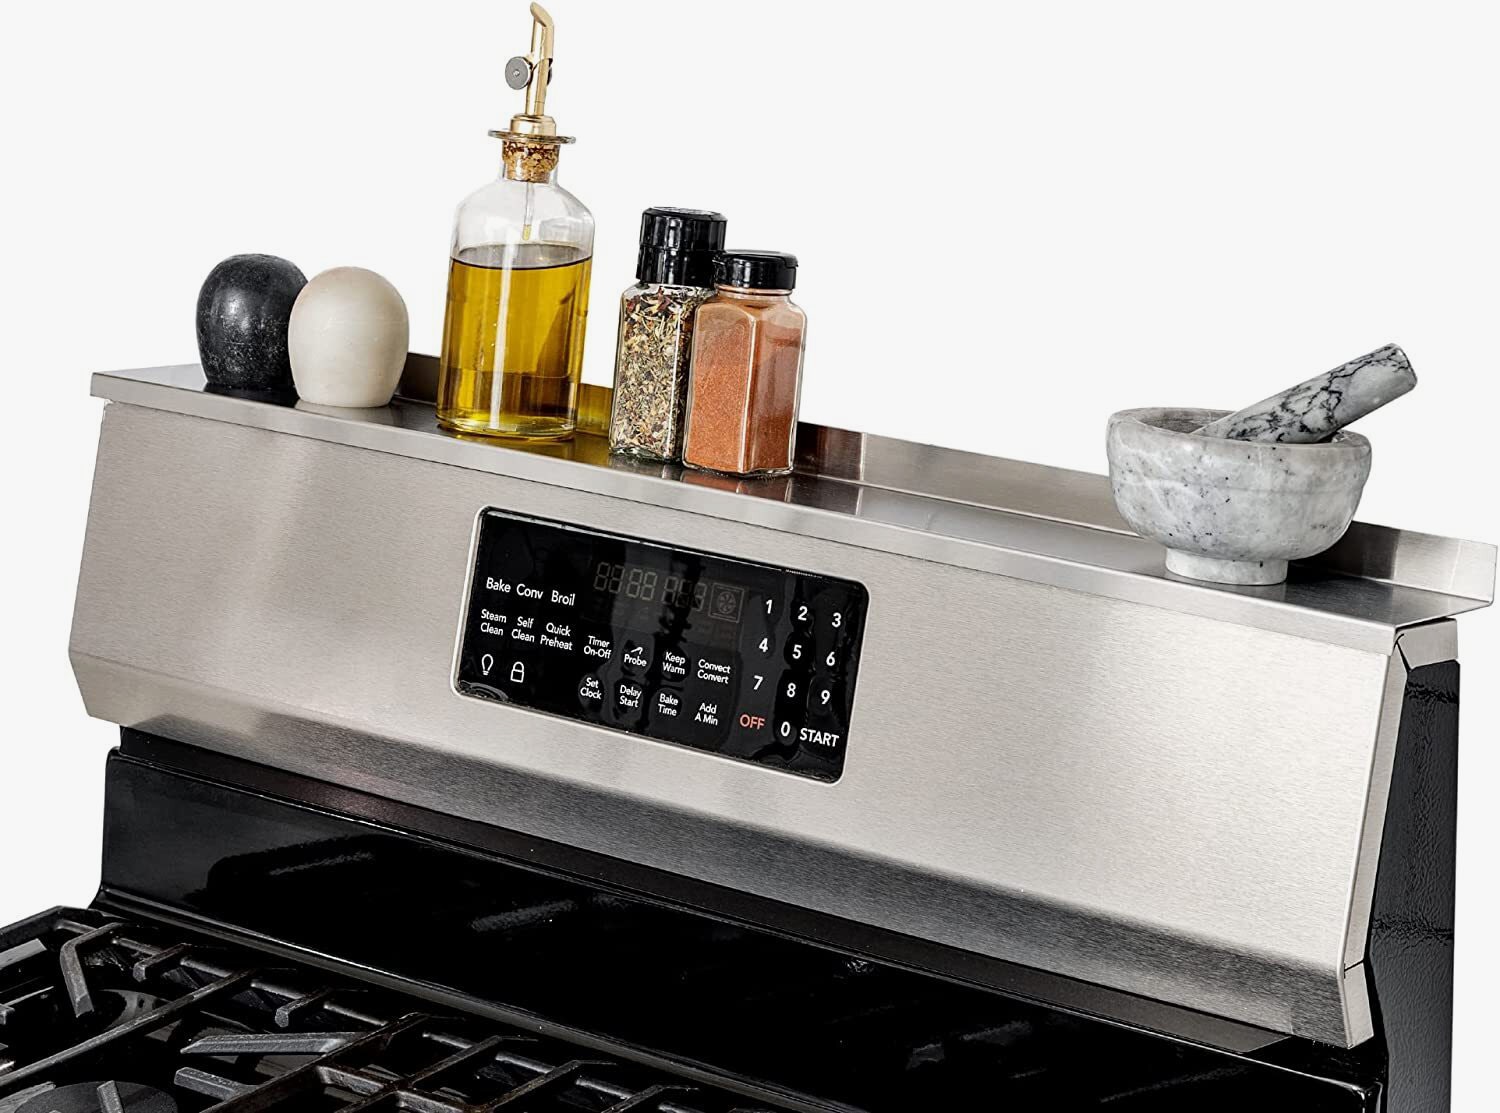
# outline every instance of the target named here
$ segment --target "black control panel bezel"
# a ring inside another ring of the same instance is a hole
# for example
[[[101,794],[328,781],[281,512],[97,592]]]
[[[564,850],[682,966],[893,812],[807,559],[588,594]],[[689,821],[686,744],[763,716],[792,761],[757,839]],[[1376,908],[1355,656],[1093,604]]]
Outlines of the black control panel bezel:
[[[487,507],[479,514],[453,677],[459,695],[510,705],[829,782],[843,774],[869,592],[858,582]]]

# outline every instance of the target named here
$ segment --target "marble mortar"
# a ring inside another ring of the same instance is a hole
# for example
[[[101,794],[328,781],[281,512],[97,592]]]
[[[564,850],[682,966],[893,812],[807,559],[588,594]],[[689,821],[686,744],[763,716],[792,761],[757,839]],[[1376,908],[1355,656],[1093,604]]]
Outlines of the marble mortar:
[[[1109,418],[1107,450],[1114,499],[1124,519],[1141,535],[1167,547],[1166,568],[1177,575],[1217,583],[1259,585],[1280,583],[1286,578],[1288,561],[1315,555],[1331,546],[1348,530],[1371,467],[1370,441],[1356,433],[1338,432],[1327,442],[1311,444],[1237,440],[1205,435],[1196,431],[1230,413],[1225,410],[1147,408],[1121,411]]]

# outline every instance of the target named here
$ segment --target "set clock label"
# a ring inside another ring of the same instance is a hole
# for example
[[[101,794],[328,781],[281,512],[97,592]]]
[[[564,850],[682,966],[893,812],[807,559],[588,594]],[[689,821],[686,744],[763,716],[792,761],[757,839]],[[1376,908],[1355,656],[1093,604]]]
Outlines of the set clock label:
[[[482,513],[455,682],[459,694],[517,705],[824,780],[836,780],[843,770],[867,600],[866,589],[858,583],[491,510]]]

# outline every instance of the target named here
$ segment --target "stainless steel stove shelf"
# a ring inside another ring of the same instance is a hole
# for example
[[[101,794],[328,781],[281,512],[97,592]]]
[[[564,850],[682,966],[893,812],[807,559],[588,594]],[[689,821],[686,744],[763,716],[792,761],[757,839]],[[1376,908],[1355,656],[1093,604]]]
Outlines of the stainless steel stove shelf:
[[[1271,587],[1234,587],[1185,582],[1165,572],[1162,547],[1137,537],[1116,513],[1105,476],[919,444],[804,423],[798,428],[797,471],[792,477],[744,481],[611,458],[601,437],[582,436],[567,444],[499,444],[451,436],[438,429],[430,402],[434,375],[431,357],[412,356],[399,398],[385,409],[361,411],[268,402],[211,391],[196,364],[96,374],[92,393],[107,400],[272,431],[717,517],[1350,646],[1389,652],[1400,629],[1487,606],[1494,601],[1496,546],[1357,523],[1334,549],[1299,565],[1288,583]]]

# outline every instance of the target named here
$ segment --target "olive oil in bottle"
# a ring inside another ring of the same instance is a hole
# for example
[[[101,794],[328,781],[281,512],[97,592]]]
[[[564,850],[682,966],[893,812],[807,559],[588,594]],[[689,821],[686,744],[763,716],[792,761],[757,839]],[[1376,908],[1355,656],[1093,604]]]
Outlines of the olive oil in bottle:
[[[517,245],[485,245],[464,249],[451,261],[438,404],[444,426],[470,434],[546,438],[567,437],[574,429],[586,321],[591,261],[572,244],[524,243]]]
[[[534,2],[531,52],[508,61],[504,75],[511,88],[526,90],[525,112],[512,117],[509,129],[490,133],[503,141],[502,174],[461,203],[454,224],[438,390],[437,419],[444,428],[472,435],[548,439],[568,438],[575,432],[587,311],[594,224],[588,209],[555,182],[561,145],[573,140],[557,134],[554,120],[543,113],[553,54],[554,23],[544,9]]]

